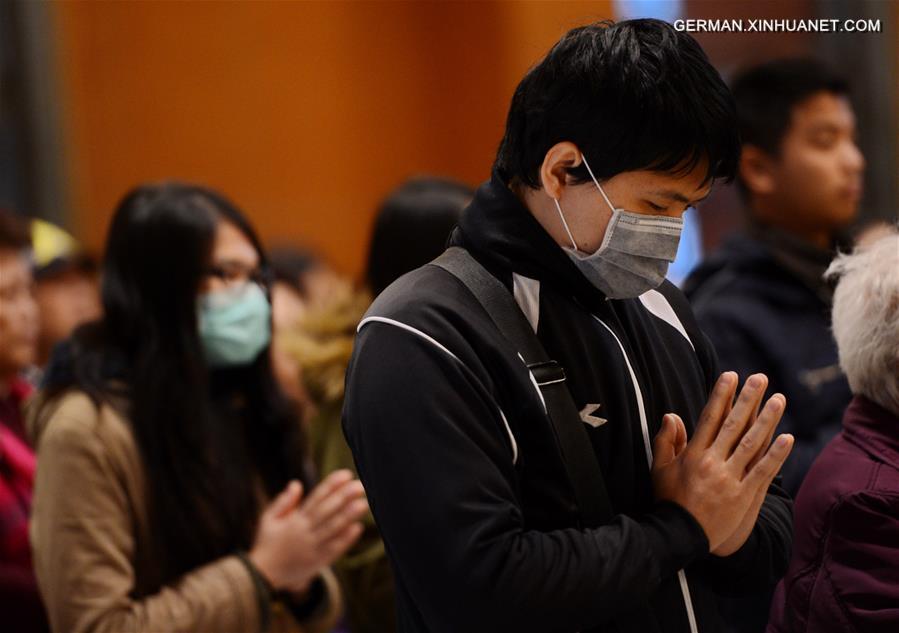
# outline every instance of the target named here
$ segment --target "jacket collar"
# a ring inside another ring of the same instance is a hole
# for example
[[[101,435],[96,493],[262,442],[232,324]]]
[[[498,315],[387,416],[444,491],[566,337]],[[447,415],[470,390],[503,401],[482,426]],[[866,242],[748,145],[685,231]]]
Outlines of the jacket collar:
[[[510,271],[548,283],[561,292],[570,294],[593,312],[606,301],[606,297],[585,278],[561,248],[539,223],[529,210],[494,171],[493,177],[478,189],[472,202],[463,213],[458,226],[450,238],[450,245],[462,246],[492,271]]]
[[[830,249],[822,249],[786,231],[775,227],[752,223],[749,229],[749,234],[764,245],[773,260],[816,294],[826,306],[832,305],[833,285],[824,280],[823,276],[835,254],[839,242],[835,239]]]
[[[843,421],[844,433],[850,440],[878,459],[899,469],[899,416],[891,412],[863,396],[855,395],[845,413]]]

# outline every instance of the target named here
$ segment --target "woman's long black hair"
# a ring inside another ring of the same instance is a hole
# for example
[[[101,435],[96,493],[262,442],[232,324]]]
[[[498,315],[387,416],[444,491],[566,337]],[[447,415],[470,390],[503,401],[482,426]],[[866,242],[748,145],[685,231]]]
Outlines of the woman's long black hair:
[[[197,326],[197,293],[210,262],[216,227],[222,220],[234,224],[255,246],[264,270],[267,264],[260,241],[244,216],[226,198],[208,189],[186,184],[168,183],[139,187],[127,194],[117,207],[109,231],[102,270],[103,319],[78,330],[52,363],[45,386],[50,397],[72,388],[86,392],[97,404],[124,401],[146,471],[153,542],[157,551],[148,552],[163,562],[162,583],[205,563],[251,545],[260,509],[259,488],[274,496],[291,478],[305,481],[303,436],[294,408],[275,384],[267,348],[247,367],[210,371],[205,364]]]

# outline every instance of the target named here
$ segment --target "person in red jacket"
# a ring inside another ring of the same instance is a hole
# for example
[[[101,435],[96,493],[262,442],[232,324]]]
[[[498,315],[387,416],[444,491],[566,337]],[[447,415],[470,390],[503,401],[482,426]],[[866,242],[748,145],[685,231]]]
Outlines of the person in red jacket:
[[[872,243],[860,247],[852,256],[839,256],[829,268],[828,276],[841,276],[834,296],[833,329],[839,351],[840,364],[855,395],[845,414],[842,431],[827,446],[811,468],[796,498],[792,557],[788,570],[775,595],[767,633],[832,632],[894,633],[899,630],[899,232],[895,228]]]
[[[22,413],[22,407],[32,389],[20,374],[34,362],[37,349],[37,309],[32,290],[31,265],[28,256],[30,241],[27,226],[11,213],[0,209],[0,610],[4,630],[28,633],[47,630],[46,619],[33,572],[28,535],[28,526],[35,469],[34,453],[26,441]]]

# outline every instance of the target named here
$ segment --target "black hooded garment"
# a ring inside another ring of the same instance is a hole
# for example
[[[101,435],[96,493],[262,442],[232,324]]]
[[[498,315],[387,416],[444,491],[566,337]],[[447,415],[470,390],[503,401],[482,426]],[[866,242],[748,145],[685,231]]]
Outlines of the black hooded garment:
[[[653,500],[649,470],[651,443],[666,412],[678,412],[691,433],[718,373],[713,348],[698,328],[684,296],[668,282],[636,299],[609,300],[589,282],[496,175],[480,188],[449,241],[468,250],[512,292],[551,358],[560,363],[604,475],[615,516],[607,525],[581,529],[571,487],[533,376],[469,290],[447,271],[429,264],[401,278],[381,294],[362,320],[347,378],[343,426],[395,572],[399,631],[410,632],[710,632],[719,630],[715,593],[736,593],[775,584],[789,561],[792,521],[791,500],[776,486],[771,487],[752,535],[741,549],[727,559],[711,556],[703,529],[682,506]]]
[[[700,325],[714,343],[720,359],[731,369],[744,373],[763,372],[769,377],[769,392],[779,391],[785,395],[789,404],[781,423],[781,431],[793,434],[795,441],[790,457],[782,471],[784,488],[792,495],[797,493],[806,473],[822,450],[842,428],[843,414],[853,397],[848,382],[840,368],[838,352],[831,328],[832,287],[822,278],[836,251],[815,248],[784,232],[768,227],[753,226],[747,233],[734,235],[724,243],[723,247],[692,272],[685,284],[685,292],[691,302]]]

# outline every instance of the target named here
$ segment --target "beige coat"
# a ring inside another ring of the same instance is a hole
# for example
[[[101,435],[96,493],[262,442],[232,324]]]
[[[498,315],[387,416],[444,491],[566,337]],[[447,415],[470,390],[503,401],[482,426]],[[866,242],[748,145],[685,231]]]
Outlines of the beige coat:
[[[30,529],[36,575],[53,630],[58,633],[115,632],[173,632],[255,633],[261,630],[263,619],[252,575],[237,556],[227,556],[189,572],[175,582],[150,595],[149,582],[159,570],[145,547],[152,539],[147,512],[146,482],[139,451],[129,426],[117,411],[106,404],[98,410],[84,393],[71,392],[62,396],[49,413],[28,421],[37,447],[38,464]],[[282,604],[272,603],[269,632],[322,632],[334,625],[339,609],[339,593],[330,571],[323,575],[329,592],[324,605],[306,621],[297,623]]]

